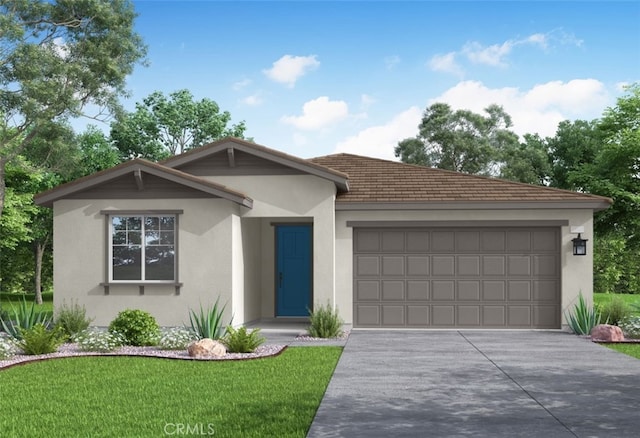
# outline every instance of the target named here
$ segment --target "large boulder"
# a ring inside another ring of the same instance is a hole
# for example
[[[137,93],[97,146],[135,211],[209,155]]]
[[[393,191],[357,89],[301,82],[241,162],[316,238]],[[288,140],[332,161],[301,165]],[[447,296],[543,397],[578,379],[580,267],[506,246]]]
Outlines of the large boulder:
[[[592,339],[601,341],[610,342],[618,342],[624,340],[624,335],[621,329],[617,326],[606,324],[601,324],[596,326],[591,330],[590,334]]]
[[[187,350],[190,357],[199,358],[218,358],[223,356],[227,353],[225,345],[209,338],[205,338],[200,340],[192,342],[188,347]]]

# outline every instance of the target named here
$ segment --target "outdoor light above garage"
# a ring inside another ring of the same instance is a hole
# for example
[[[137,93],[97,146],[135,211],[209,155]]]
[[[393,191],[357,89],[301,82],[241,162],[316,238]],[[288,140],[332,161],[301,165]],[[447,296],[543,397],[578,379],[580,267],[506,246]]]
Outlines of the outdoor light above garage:
[[[587,243],[588,239],[583,239],[581,238],[581,234],[579,232],[578,237],[572,239],[573,245],[573,255],[582,256],[586,255],[586,251]]]

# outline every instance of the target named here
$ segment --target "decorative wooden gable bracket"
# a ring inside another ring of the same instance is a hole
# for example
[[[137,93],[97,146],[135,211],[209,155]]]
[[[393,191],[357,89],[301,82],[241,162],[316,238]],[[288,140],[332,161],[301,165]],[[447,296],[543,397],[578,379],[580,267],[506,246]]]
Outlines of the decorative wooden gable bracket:
[[[227,152],[229,164],[229,168],[230,166],[232,168],[235,167],[235,161],[234,148],[227,148]]]
[[[135,171],[134,169],[134,176],[138,190],[139,191],[143,191],[144,189],[144,185],[143,180],[142,173],[140,169],[136,169]]]

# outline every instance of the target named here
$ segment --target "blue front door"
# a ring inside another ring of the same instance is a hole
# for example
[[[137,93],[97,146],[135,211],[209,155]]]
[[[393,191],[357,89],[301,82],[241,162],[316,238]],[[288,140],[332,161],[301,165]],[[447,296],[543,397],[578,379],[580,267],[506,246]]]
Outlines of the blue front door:
[[[276,316],[288,316],[303,317],[309,315],[308,309],[312,309],[312,225],[282,225],[276,227]]]

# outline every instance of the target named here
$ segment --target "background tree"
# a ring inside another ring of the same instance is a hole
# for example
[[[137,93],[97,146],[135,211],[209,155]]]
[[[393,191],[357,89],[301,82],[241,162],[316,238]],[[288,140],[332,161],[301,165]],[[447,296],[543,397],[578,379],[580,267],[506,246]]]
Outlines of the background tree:
[[[486,116],[467,110],[459,110],[453,111],[449,105],[444,103],[435,103],[426,109],[419,127],[419,132],[416,137],[402,140],[395,149],[395,155],[405,162],[474,174],[495,175],[499,172],[500,162],[505,151],[518,147],[518,136],[508,129],[511,125],[511,118],[500,106],[492,105],[485,109]]]
[[[206,98],[196,102],[190,91],[184,89],[169,94],[168,97],[158,91],[145,98],[142,103],[137,103],[135,112],[121,114],[111,125],[111,137],[115,145],[120,151],[123,159],[140,156],[156,161],[191,149],[227,136],[243,138],[245,125],[243,121],[235,125],[228,126],[232,116],[227,111],[221,112],[217,102]]]
[[[551,165],[546,141],[535,134],[524,134],[524,141],[516,145],[514,144],[504,148],[501,155],[500,178],[531,184],[540,185],[549,185],[551,170]]]
[[[58,0],[53,2],[42,0],[0,0],[0,108],[0,218],[4,209],[5,191],[5,171],[8,164],[30,147],[35,138],[54,140],[58,125],[70,117],[82,115],[88,103],[114,111],[118,105],[117,99],[124,94],[125,79],[133,70],[134,65],[144,57],[146,50],[139,35],[132,30],[135,14],[132,4],[126,0]]]

